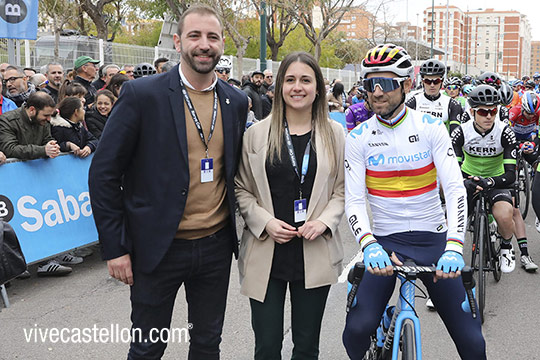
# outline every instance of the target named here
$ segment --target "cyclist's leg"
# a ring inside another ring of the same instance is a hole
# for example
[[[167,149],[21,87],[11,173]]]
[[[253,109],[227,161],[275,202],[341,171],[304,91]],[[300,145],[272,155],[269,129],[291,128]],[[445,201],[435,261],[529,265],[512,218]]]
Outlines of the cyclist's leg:
[[[433,280],[428,278],[424,283],[435,306],[456,346],[461,358],[465,360],[469,359],[474,360],[486,359],[485,344],[481,329],[481,321],[479,316],[474,320],[471,314],[463,311],[461,305],[465,298],[465,290],[460,278],[457,279],[439,280],[435,284]]]
[[[255,336],[255,352],[254,359],[259,360],[268,360],[281,359],[281,353],[283,337],[284,306],[287,283],[287,281],[270,278],[268,283],[268,287],[264,303],[250,298],[252,325]]]
[[[465,291],[461,279],[447,280],[440,280],[434,284],[432,276],[421,276],[421,277],[437,310],[444,322],[458,350],[462,359],[485,359],[485,342],[481,330],[481,323],[479,318],[473,319],[470,313],[463,312],[461,305],[465,298]],[[413,258],[418,265],[427,265],[436,264],[443,252],[446,244],[446,233],[438,233],[422,232],[417,236],[418,244],[411,249],[415,254]]]
[[[380,322],[383,313],[393,292],[395,284],[396,275],[390,277],[373,275],[366,271],[360,284],[356,295],[357,303],[355,307],[351,308],[346,318],[346,323],[343,335],[343,343],[351,360],[362,359],[370,344],[370,337],[376,330]],[[377,239],[382,246],[389,251],[395,251],[396,246],[394,242],[396,236],[399,237],[401,233],[382,237],[376,236]]]
[[[493,189],[488,192],[489,201],[492,205],[491,209],[494,217],[497,223],[499,233],[505,242],[510,242],[515,230],[515,226],[513,218],[513,203],[509,189]]]
[[[513,218],[513,214],[514,208],[510,190],[506,189],[491,189],[488,193],[488,198],[491,205],[492,213],[497,223],[498,232],[501,238],[500,251],[499,255],[500,259],[500,264],[502,272],[507,273],[512,272],[515,267],[515,254],[513,250],[511,241],[515,230],[515,224]]]
[[[292,360],[305,359],[313,359],[315,360],[319,358],[319,342],[322,319],[330,287],[329,285],[311,289],[306,289],[303,280],[289,283],[292,317],[291,321],[292,325],[292,338],[294,346],[292,353]]]
[[[355,307],[351,308],[346,318],[345,328],[343,334],[343,342],[350,359],[362,359],[370,344],[370,336],[374,333],[378,326],[387,304],[394,290],[396,275],[390,277],[373,275],[366,271],[360,284],[356,295],[357,303]]]

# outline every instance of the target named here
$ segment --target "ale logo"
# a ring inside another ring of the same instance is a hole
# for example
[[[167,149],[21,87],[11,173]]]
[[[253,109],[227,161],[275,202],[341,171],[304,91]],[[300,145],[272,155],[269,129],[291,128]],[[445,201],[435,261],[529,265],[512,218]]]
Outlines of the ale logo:
[[[7,22],[11,24],[16,24],[21,22],[25,20],[28,14],[28,10],[27,6],[23,0],[0,0],[0,17]]]
[[[0,195],[0,219],[5,220],[3,221],[8,222],[13,218],[14,214],[14,208],[12,202],[5,196],[4,195]]]

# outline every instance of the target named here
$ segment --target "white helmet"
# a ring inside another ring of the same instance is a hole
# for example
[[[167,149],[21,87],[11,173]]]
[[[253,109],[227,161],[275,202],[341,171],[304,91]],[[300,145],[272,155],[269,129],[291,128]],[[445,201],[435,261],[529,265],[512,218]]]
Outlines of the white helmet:
[[[222,56],[217,64],[215,69],[218,70],[228,70],[230,71],[232,67],[232,63],[230,59],[227,57]]]

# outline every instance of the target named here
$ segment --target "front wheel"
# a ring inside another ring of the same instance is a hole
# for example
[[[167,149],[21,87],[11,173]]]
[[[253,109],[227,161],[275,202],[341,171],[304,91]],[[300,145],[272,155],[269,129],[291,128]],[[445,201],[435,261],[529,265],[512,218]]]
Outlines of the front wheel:
[[[415,360],[415,343],[413,327],[410,323],[406,323],[403,327],[402,340],[402,360]]]
[[[516,178],[518,189],[518,194],[515,195],[519,197],[519,207],[523,220],[527,217],[531,196],[531,175],[529,169],[528,163],[524,159],[520,159],[517,165],[517,173],[518,177]]]

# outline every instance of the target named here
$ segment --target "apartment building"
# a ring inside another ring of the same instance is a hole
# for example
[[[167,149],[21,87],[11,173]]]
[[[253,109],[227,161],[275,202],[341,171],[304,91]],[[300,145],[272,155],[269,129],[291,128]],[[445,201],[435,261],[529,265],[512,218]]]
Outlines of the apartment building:
[[[431,6],[424,11],[424,41],[431,42],[431,30],[433,24],[434,45],[443,49],[447,48],[448,66],[454,71],[476,75],[483,71],[495,71],[507,78],[517,78],[529,73],[531,57],[531,28],[526,16],[516,11],[501,11],[492,9],[464,11],[455,6],[449,6],[447,11],[446,6],[435,6],[433,16]],[[445,61],[445,56],[440,54],[439,59]],[[448,31],[448,38],[447,43],[444,42]],[[448,20],[448,30],[446,25]]]
[[[335,31],[339,31],[345,33],[347,40],[352,40],[364,38],[371,38],[374,21],[374,16],[370,13],[361,7],[354,7],[344,15],[340,23],[336,28]]]
[[[534,73],[539,72],[540,74],[540,41],[532,41],[531,44],[531,58],[530,63],[531,65],[529,73],[532,76]]]

